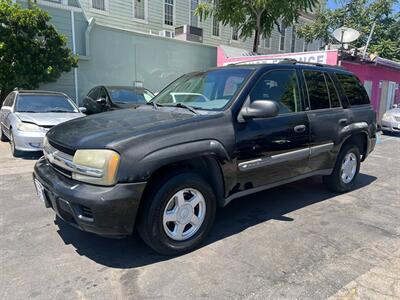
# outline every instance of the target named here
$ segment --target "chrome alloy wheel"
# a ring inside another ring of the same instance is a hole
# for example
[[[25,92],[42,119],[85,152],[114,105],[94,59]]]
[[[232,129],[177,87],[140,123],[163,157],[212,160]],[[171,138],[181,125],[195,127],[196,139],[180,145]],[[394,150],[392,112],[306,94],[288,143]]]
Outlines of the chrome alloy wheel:
[[[173,195],[169,200],[165,208],[163,215],[163,228],[168,237],[176,241],[183,241],[188,239],[194,235],[200,228],[204,220],[206,212],[206,203],[204,197],[198,190],[190,188],[184,188]]]
[[[343,161],[340,174],[342,181],[346,184],[350,183],[353,179],[356,173],[357,167],[357,159],[355,154],[351,152],[347,153]]]

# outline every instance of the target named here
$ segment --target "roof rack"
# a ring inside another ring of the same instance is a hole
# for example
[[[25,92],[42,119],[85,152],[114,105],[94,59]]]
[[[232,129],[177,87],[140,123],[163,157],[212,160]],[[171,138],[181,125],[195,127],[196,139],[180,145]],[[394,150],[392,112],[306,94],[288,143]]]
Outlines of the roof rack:
[[[329,65],[318,63],[306,62],[295,60],[297,59],[285,58],[278,62],[278,64],[299,64],[310,65],[322,67],[328,66]]]

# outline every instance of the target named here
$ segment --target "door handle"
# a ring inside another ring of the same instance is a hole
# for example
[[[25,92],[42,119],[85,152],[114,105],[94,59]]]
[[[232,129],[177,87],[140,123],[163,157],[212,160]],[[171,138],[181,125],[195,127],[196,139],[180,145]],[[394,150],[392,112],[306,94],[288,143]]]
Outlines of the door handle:
[[[340,125],[347,125],[348,123],[348,119],[344,118],[342,119],[340,119],[339,122]]]
[[[299,125],[294,127],[294,131],[297,133],[302,133],[306,131],[306,126],[304,125]]]

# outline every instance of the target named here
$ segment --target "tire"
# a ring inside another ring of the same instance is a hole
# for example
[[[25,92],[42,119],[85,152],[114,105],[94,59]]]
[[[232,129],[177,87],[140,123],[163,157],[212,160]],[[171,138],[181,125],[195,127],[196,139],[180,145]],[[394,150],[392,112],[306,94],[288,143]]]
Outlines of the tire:
[[[0,140],[3,142],[9,142],[9,140],[5,134],[4,133],[2,129],[0,127]]]
[[[198,247],[208,234],[214,221],[216,210],[216,198],[212,188],[202,177],[195,173],[186,172],[167,177],[161,178],[151,186],[143,200],[138,219],[138,231],[144,242],[157,252],[163,255],[179,255],[190,251]],[[183,235],[178,233],[174,236],[175,226],[178,226],[176,231],[183,227]],[[193,215],[197,218],[194,226],[188,219],[193,220]],[[200,202],[195,206],[190,202],[194,199]],[[167,221],[170,216],[177,219],[171,222]]]
[[[11,152],[14,158],[15,157],[21,157],[23,154],[23,152],[16,149],[15,147],[15,143],[12,131],[10,128],[10,140]]]
[[[355,181],[359,172],[360,168],[360,150],[355,144],[349,144],[344,146],[341,150],[339,154],[333,171],[331,175],[323,177],[324,182],[328,187],[332,191],[340,193],[348,192],[354,188]],[[344,164],[348,158],[351,162],[347,164],[347,169]],[[351,176],[346,177],[346,173]],[[345,168],[345,170],[342,169]]]

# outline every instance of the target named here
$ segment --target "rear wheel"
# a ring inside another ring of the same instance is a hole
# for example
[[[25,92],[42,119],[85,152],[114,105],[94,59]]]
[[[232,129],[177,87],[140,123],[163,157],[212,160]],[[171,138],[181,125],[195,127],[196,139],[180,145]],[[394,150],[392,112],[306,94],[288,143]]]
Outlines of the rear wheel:
[[[345,145],[339,154],[334,170],[332,174],[328,176],[324,176],[324,181],[329,188],[334,191],[341,193],[349,191],[354,187],[355,181],[360,169],[360,152],[358,147],[349,143],[348,145]]]
[[[144,241],[152,248],[160,254],[169,255],[178,255],[192,250],[198,246],[204,239],[210,231],[215,217],[216,207],[216,201],[214,193],[209,184],[200,176],[194,173],[182,173],[171,177],[159,180],[156,184],[152,185],[150,191],[145,197],[139,218],[138,229],[139,233]]]

